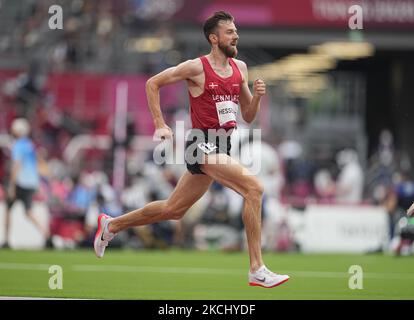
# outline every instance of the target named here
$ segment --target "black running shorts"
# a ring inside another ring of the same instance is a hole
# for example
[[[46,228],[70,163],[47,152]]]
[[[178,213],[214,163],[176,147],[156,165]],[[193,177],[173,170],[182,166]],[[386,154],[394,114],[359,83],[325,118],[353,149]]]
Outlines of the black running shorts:
[[[185,161],[187,169],[193,174],[204,174],[199,166],[203,163],[205,154],[217,154],[221,153],[230,155],[231,145],[230,137],[231,131],[226,132],[222,130],[217,132],[197,129],[192,129],[186,140],[185,149]]]

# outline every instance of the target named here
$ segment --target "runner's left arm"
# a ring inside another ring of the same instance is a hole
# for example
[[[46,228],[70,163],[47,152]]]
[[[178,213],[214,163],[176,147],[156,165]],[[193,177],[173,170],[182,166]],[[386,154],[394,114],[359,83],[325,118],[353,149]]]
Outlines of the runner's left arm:
[[[256,79],[253,84],[253,96],[251,93],[248,84],[248,73],[246,64],[242,61],[238,68],[242,71],[243,79],[239,99],[240,107],[243,119],[248,123],[253,122],[260,107],[260,102],[262,97],[266,92],[266,86],[263,80],[259,79]]]

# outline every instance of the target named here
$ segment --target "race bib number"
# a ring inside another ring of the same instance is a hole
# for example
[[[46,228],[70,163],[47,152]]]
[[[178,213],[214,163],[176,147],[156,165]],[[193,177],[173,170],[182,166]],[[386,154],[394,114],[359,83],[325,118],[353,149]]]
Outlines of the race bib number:
[[[236,116],[238,109],[238,105],[232,101],[223,101],[221,102],[217,102],[216,105],[217,113],[220,126],[222,126],[227,123],[231,121],[236,121]]]
[[[208,154],[217,149],[217,146],[210,142],[206,143],[200,143],[196,145],[206,154]]]

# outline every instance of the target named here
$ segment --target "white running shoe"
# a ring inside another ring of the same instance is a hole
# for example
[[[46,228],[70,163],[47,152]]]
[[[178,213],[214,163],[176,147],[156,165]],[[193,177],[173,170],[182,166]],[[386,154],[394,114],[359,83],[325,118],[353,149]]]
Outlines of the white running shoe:
[[[96,234],[95,233],[94,247],[96,255],[98,258],[102,258],[104,254],[106,246],[108,246],[109,241],[113,239],[115,235],[114,233],[110,233],[107,228],[109,223],[112,219],[111,217],[105,214],[100,214],[98,218],[98,228]]]
[[[276,274],[267,269],[265,265],[261,266],[256,272],[253,273],[249,272],[249,285],[252,286],[260,286],[266,288],[272,288],[282,284],[287,281],[291,278],[287,275],[282,275]]]

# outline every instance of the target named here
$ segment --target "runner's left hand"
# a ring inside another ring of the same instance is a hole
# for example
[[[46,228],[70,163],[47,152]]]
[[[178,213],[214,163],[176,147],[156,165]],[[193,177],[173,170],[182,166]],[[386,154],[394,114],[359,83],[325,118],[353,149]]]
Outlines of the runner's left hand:
[[[266,94],[266,85],[263,80],[259,79],[256,79],[253,84],[253,95],[257,97],[261,97]]]

